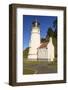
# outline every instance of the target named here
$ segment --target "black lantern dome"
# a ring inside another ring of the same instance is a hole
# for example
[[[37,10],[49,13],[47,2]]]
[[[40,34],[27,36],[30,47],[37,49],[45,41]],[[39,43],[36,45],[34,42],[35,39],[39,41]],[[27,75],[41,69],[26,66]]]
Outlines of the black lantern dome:
[[[37,20],[36,18],[36,22],[35,20],[32,24],[33,27],[39,27],[40,24]]]

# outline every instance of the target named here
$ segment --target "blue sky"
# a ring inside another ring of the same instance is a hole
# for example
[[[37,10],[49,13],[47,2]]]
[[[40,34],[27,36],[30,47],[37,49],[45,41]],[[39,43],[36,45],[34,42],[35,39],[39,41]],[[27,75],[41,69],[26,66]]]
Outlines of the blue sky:
[[[32,22],[36,20],[37,18],[37,20],[40,24],[40,34],[41,38],[42,38],[46,37],[47,33],[49,27],[53,27],[53,21],[58,17],[54,16],[37,16],[33,15],[35,16],[31,15],[23,15],[23,49],[27,48],[28,46],[29,48],[29,42],[31,34],[31,29],[32,31],[31,27],[32,29]]]

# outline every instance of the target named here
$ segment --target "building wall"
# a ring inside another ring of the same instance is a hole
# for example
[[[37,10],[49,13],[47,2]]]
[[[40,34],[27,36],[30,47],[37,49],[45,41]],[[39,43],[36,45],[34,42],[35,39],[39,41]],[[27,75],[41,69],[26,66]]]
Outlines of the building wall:
[[[52,42],[52,41],[51,39],[47,46],[48,50],[48,59],[49,61],[53,61],[54,59],[54,46]]]
[[[48,50],[45,48],[39,48],[38,51],[38,58],[39,60],[43,60],[47,61],[48,59]]]
[[[52,42],[52,38],[51,37],[47,46],[47,49],[46,47],[42,48],[39,48],[38,51],[38,59],[42,59],[40,60],[44,59],[49,61],[53,61],[54,59],[54,46]]]

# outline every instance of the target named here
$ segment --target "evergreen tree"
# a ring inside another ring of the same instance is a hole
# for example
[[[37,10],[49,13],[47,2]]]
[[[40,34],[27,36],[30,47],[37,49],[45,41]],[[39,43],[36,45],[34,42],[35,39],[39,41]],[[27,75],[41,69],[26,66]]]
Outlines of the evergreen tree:
[[[51,27],[48,28],[47,36],[52,37],[53,37],[54,33]]]
[[[53,23],[54,32],[54,36],[56,37],[57,40],[57,18],[56,18]]]

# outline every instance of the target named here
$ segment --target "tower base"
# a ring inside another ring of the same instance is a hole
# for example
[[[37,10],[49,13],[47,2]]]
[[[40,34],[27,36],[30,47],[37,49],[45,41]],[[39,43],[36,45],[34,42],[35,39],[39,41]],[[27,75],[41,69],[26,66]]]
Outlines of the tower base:
[[[37,61],[37,55],[33,55],[35,54],[31,55],[28,55],[28,60],[33,61]]]

